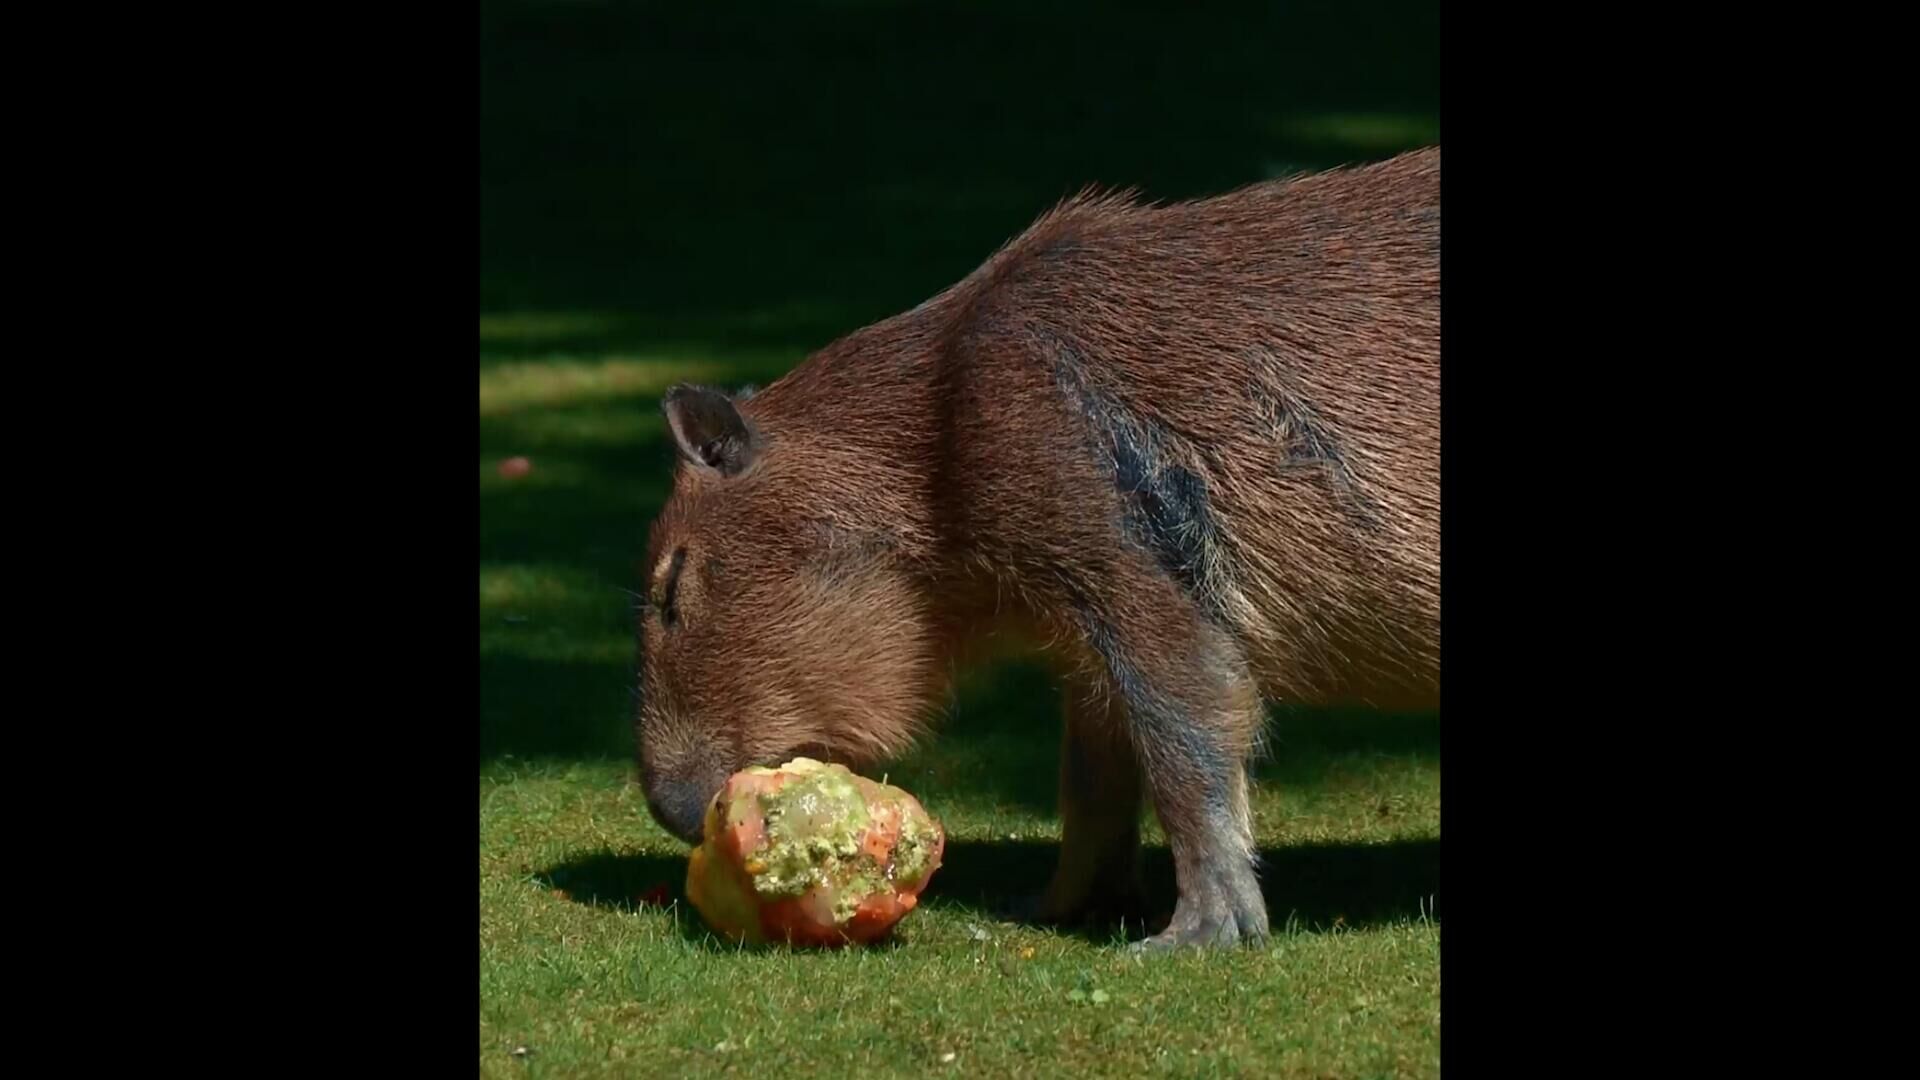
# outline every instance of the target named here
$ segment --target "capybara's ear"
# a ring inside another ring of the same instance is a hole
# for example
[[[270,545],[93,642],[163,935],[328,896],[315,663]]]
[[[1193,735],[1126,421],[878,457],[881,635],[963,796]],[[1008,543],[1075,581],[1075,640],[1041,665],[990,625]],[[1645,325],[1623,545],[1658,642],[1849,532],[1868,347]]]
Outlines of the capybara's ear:
[[[758,448],[754,432],[729,398],[719,390],[682,384],[669,389],[661,404],[679,452],[689,462],[728,477],[737,475],[750,464]]]

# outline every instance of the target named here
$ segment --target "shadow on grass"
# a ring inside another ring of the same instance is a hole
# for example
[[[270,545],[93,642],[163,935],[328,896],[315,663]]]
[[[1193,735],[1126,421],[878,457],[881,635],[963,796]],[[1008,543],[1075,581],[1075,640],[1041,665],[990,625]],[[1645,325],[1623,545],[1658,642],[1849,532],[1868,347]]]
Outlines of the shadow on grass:
[[[1440,842],[1436,839],[1361,845],[1307,845],[1261,848],[1262,886],[1275,934],[1291,925],[1304,930],[1361,928],[1438,915]],[[1044,886],[1058,856],[1058,843],[1026,841],[952,842],[923,899],[928,908],[956,910],[996,922],[1001,905]],[[621,911],[640,910],[640,896],[658,888],[680,904],[679,930],[690,941],[705,941],[711,936],[684,901],[685,858],[603,852],[566,861],[535,875],[539,884],[564,891],[575,902]],[[1174,900],[1172,860],[1165,847],[1149,847],[1145,853],[1145,875],[1155,930],[1164,924]],[[1119,926],[1093,925],[1059,931],[1097,943],[1112,941]],[[1128,938],[1142,937],[1142,929],[1128,926]]]

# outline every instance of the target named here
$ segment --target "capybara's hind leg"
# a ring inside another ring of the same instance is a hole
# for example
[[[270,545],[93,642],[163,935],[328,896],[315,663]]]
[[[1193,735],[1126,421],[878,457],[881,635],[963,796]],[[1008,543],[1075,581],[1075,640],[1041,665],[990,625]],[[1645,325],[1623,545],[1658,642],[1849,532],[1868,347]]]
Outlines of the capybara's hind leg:
[[[1154,949],[1185,945],[1226,945],[1264,940],[1268,933],[1267,912],[1255,873],[1246,766],[1262,714],[1260,697],[1235,642],[1169,587],[1155,590],[1145,577],[1129,595],[1147,602],[1130,604],[1120,616],[1092,614],[1087,623],[1089,641],[1106,663],[1157,813],[1172,849],[1179,896],[1170,926],[1140,945]]]

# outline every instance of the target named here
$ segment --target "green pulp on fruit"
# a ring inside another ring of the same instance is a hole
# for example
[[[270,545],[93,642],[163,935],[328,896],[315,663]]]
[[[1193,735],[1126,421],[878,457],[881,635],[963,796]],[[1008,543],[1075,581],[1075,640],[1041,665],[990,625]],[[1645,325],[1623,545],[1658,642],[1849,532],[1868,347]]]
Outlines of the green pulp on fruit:
[[[899,886],[910,886],[921,880],[930,869],[929,862],[933,838],[929,822],[923,815],[909,811],[901,814],[899,838],[893,852],[893,880]]]
[[[782,771],[801,775],[775,792],[759,796],[766,827],[764,844],[754,852],[751,870],[757,893],[767,897],[799,895],[812,885],[841,885],[847,877],[840,862],[860,856],[862,839],[871,821],[865,798],[848,770],[802,758],[789,763]],[[871,865],[869,857],[856,860]]]
[[[755,795],[764,824],[761,843],[743,855],[756,895],[765,898],[795,897],[813,890],[838,924],[850,920],[867,897],[919,883],[930,872],[936,825],[901,790],[858,777],[844,767],[799,757],[776,770],[757,766],[746,771],[754,775],[783,774],[790,779],[776,791]],[[887,864],[879,862],[863,847],[877,807],[882,814],[893,808],[899,817],[899,836]],[[728,822],[738,824],[748,817],[755,804],[743,799],[724,809]]]

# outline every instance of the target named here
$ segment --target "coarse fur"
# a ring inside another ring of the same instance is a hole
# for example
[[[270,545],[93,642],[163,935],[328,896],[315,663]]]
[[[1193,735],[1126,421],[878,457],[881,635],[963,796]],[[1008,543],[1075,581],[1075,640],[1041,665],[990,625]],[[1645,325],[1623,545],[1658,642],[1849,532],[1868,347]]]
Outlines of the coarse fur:
[[[1153,207],[1124,194],[1081,194],[1050,211],[959,283],[913,310],[845,336],[751,397],[677,386],[663,404],[682,464],[649,542],[639,721],[642,779],[656,817],[684,839],[697,840],[704,804],[732,770],[807,753],[866,768],[907,748],[942,703],[954,667],[987,636],[1019,629],[1057,658],[1068,681],[1061,779],[1064,846],[1056,877],[1028,910],[1037,918],[1064,919],[1137,890],[1138,810],[1149,798],[1171,840],[1180,894],[1172,922],[1149,946],[1259,940],[1268,921],[1254,875],[1245,765],[1259,748],[1264,699],[1404,707],[1437,704],[1439,637],[1439,148],[1369,165],[1259,184],[1211,199]]]

